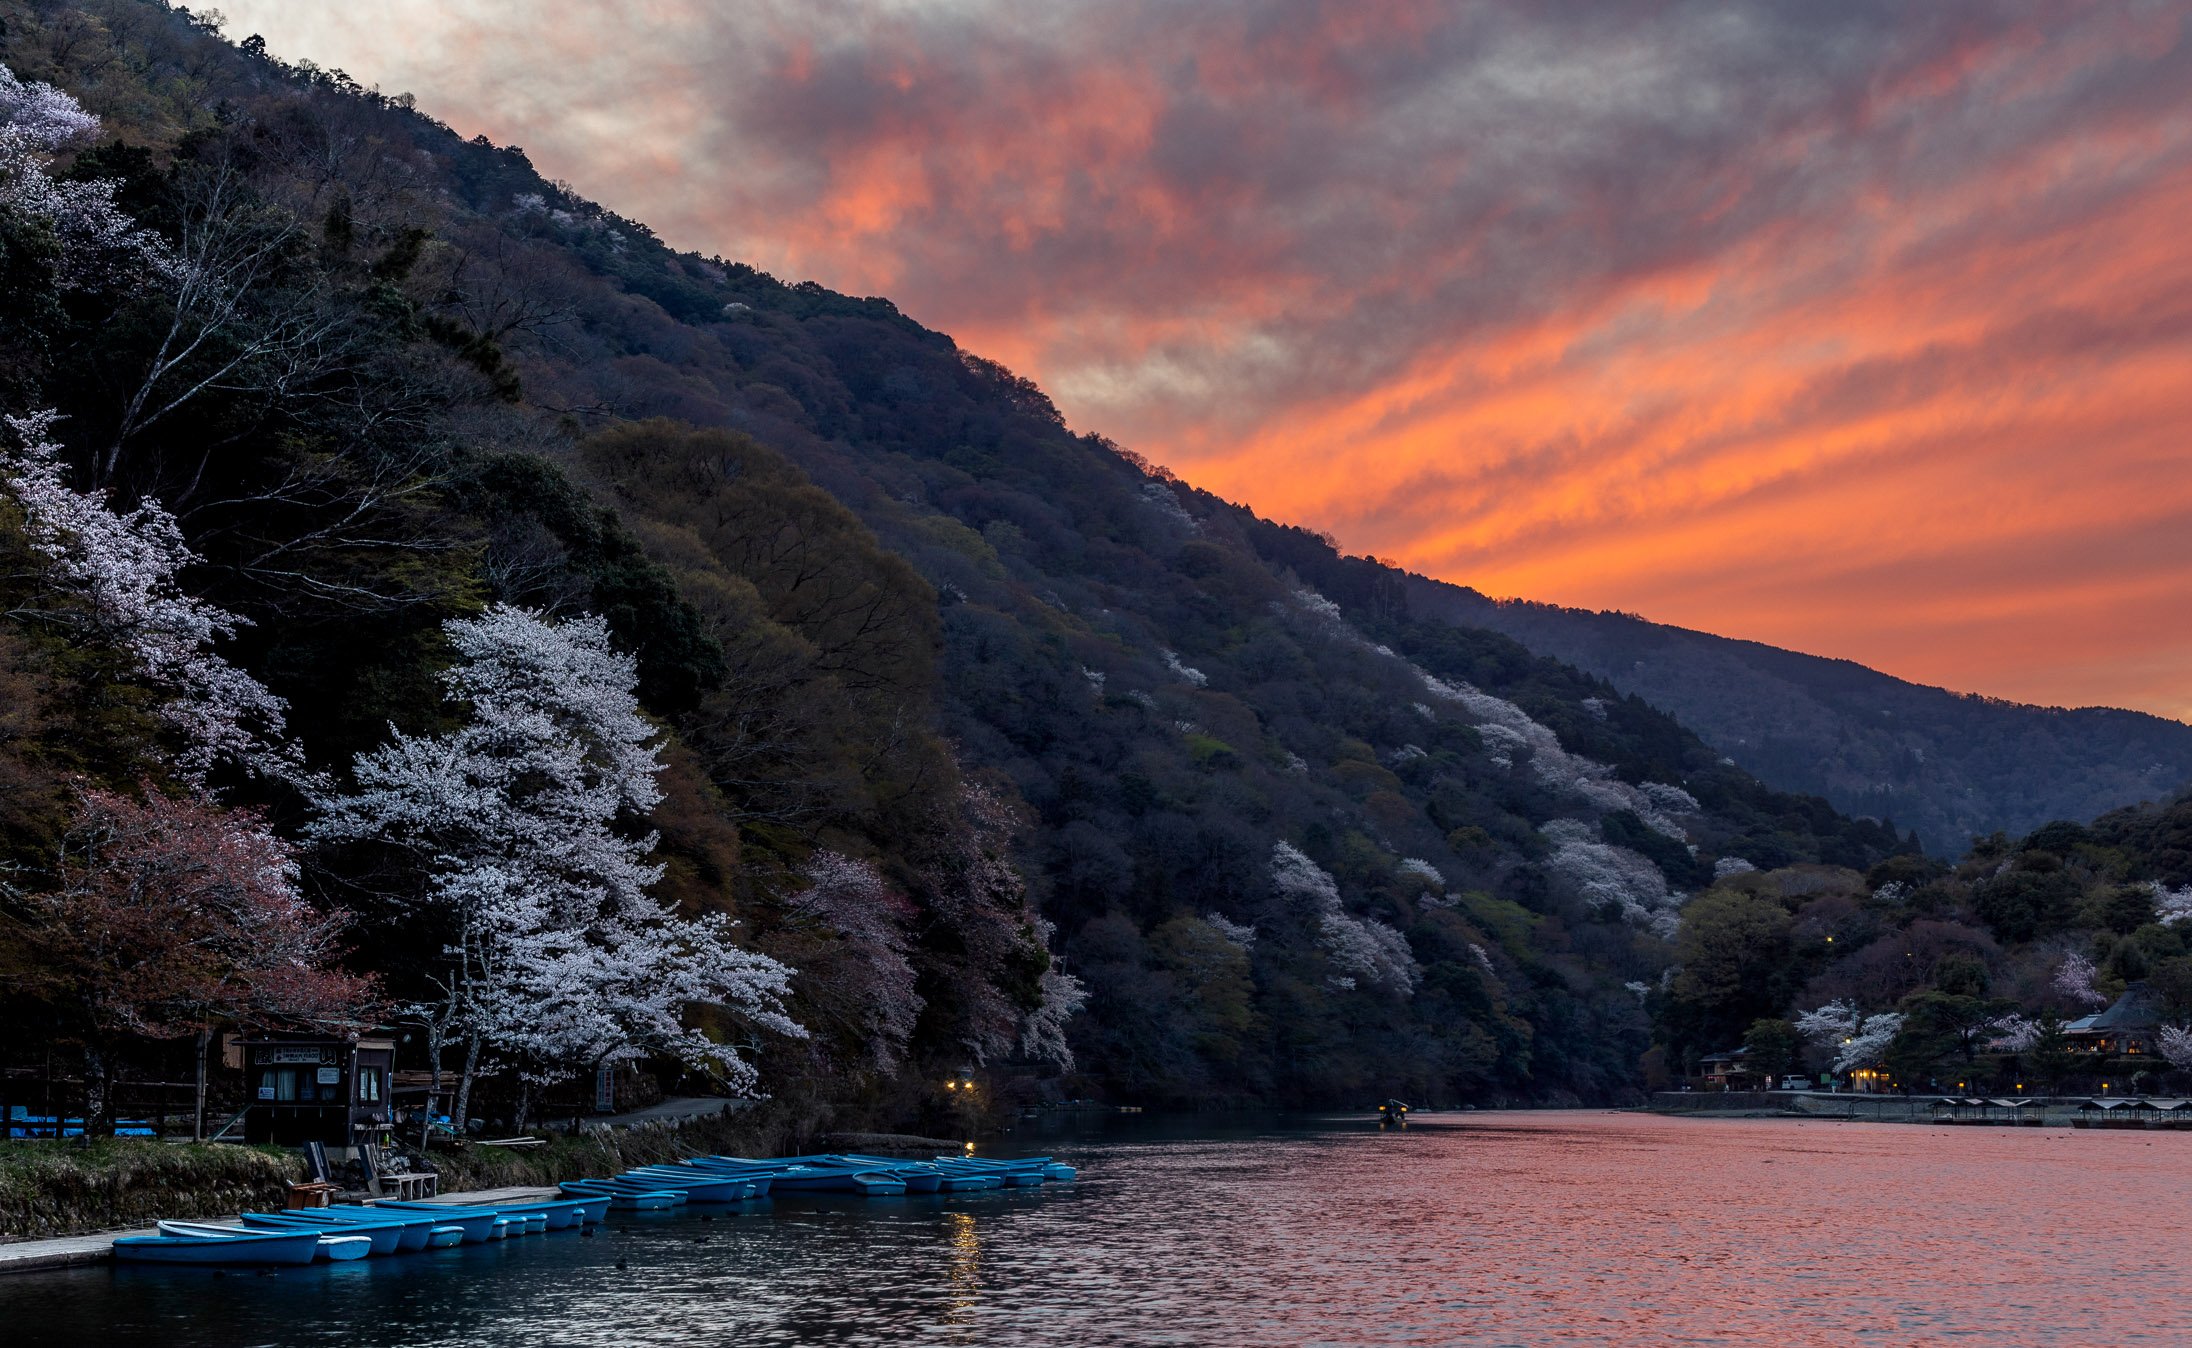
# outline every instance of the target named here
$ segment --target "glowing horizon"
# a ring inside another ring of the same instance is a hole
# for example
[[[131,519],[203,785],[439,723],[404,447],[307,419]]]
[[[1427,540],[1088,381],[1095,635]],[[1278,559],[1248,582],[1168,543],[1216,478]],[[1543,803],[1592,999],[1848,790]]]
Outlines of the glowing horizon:
[[[1043,384],[1076,428],[1105,433],[1205,488],[1415,570],[1501,596],[1609,610],[1858,662],[1913,681],[2044,704],[2124,706],[2192,720],[2192,247],[2192,13],[2156,6],[1652,8],[1361,3],[1004,5],[990,0],[758,3],[730,14],[696,0],[615,0],[542,19],[510,0],[393,0],[367,16],[331,0],[228,0],[229,31],[419,100],[466,135],[480,131],[674,243],[854,293],[887,293],[910,315]]]

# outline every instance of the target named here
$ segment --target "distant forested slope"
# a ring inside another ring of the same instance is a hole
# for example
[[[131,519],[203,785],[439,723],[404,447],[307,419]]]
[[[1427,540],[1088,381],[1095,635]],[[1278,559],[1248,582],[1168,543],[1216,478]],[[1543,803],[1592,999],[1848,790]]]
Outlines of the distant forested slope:
[[[1856,664],[1649,622],[1635,616],[1489,598],[1468,589],[1412,575],[1408,587],[1410,611],[1432,619],[1502,632],[1534,650],[1576,665],[1670,713],[1757,775],[1786,789],[1819,794],[1850,813],[1888,818],[1916,831],[1931,853],[1953,856],[1995,831],[2019,835],[2052,820],[2085,820],[2129,802],[2163,799],[2192,781],[2192,726],[2145,713],[2115,709],[2038,707],[1915,685]]]

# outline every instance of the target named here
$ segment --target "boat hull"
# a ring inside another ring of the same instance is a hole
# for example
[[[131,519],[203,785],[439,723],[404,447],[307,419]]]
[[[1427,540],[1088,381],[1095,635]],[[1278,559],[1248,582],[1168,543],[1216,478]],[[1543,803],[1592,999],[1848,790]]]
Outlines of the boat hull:
[[[240,1219],[247,1229],[278,1231],[310,1230],[325,1235],[352,1235],[365,1238],[369,1243],[369,1254],[377,1256],[397,1253],[403,1246],[405,1227],[398,1223],[376,1224],[353,1224],[288,1219],[276,1214],[243,1213]],[[420,1231],[418,1247],[424,1245],[424,1232]]]
[[[318,1233],[304,1231],[292,1233],[265,1233],[230,1238],[157,1235],[122,1236],[113,1241],[113,1252],[118,1261],[133,1263],[170,1264],[288,1266],[308,1265],[320,1258]]]

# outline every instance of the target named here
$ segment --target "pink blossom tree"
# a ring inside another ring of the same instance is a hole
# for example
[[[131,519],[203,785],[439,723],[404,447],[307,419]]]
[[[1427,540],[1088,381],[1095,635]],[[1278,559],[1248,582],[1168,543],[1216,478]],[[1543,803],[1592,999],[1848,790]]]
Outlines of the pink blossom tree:
[[[197,1039],[197,1130],[202,1137],[207,1044],[219,1023],[297,1026],[368,1018],[374,1011],[373,983],[335,967],[347,914],[318,912],[297,892],[297,869],[288,847],[249,812],[226,810],[202,798],[172,799],[148,788],[142,800],[96,790],[85,794],[56,869],[56,887],[27,897],[28,920],[43,960],[39,974],[76,1007],[87,1059],[87,1122],[104,1122],[109,1105],[108,1068],[114,1043],[123,1035]]]

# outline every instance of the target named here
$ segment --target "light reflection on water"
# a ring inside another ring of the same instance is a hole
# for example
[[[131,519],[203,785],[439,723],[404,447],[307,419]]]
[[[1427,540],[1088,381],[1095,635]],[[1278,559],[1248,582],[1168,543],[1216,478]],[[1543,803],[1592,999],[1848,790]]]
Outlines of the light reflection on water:
[[[104,1269],[0,1279],[0,1341],[10,1345],[451,1344],[938,1343],[1125,1344],[2192,1343],[2192,1285],[2183,1260],[2192,1199],[2192,1134],[1675,1119],[1577,1112],[1420,1117],[1402,1134],[1349,1125],[1188,1134],[1157,1127],[1046,1147],[1084,1167],[1074,1187],[876,1200],[800,1195],[743,1215],[623,1217],[595,1239],[566,1234],[255,1277],[176,1270]]]

